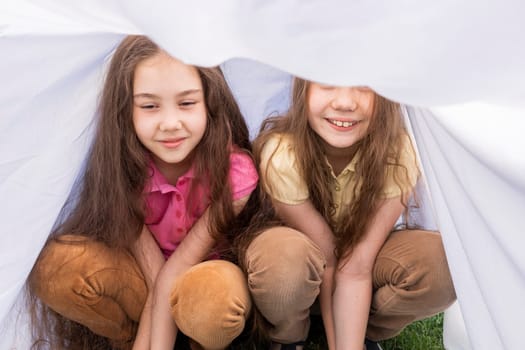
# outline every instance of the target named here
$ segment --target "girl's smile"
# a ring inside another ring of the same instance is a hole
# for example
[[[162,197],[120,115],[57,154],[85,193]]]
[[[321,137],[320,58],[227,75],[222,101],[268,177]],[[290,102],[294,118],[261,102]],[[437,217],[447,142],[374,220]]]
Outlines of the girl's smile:
[[[182,144],[186,138],[184,137],[180,138],[176,138],[160,140],[159,142],[163,144],[163,146],[169,149],[176,148]]]
[[[308,123],[313,130],[324,142],[329,152],[329,149],[341,151],[345,151],[359,142],[367,133],[372,116],[374,99],[374,92],[368,88],[356,87],[342,87],[328,86],[312,82],[309,85],[307,95],[307,105]]]
[[[205,132],[207,124],[207,111],[205,103],[202,82],[196,68],[185,64],[163,53],[159,53],[138,64],[135,71],[133,89],[133,121],[136,133],[141,143],[151,152],[153,160],[159,169],[164,173],[175,174],[173,180],[179,175],[187,171],[190,166],[194,151],[200,142]]]
[[[359,122],[358,120],[353,120],[334,118],[335,119],[327,118],[325,119],[331,124],[334,129],[341,131],[349,131],[354,129]]]

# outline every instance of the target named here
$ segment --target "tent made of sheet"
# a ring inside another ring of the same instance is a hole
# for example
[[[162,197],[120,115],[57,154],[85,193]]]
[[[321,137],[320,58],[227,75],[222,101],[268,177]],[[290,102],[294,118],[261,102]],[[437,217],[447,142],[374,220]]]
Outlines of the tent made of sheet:
[[[117,44],[127,34],[147,34],[172,55],[188,63],[207,66],[220,64],[254,133],[263,117],[286,109],[291,74],[326,83],[341,85],[367,85],[386,97],[405,103],[408,124],[419,154],[426,182],[421,185],[431,195],[422,215],[441,231],[470,345],[476,349],[518,349],[522,347],[521,321],[525,312],[525,240],[521,226],[525,205],[525,3],[520,0],[407,1],[213,0],[176,1],[160,0],[67,1],[53,0],[0,0],[0,219],[0,349],[27,349],[21,293],[27,276],[74,183],[91,140],[97,99],[107,62]],[[461,349],[467,341],[449,343],[451,349]]]

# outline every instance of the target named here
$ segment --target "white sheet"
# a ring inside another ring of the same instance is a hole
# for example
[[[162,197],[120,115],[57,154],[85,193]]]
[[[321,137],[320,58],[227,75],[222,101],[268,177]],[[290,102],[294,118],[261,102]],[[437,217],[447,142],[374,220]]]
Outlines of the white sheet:
[[[234,57],[247,57],[311,79],[337,84],[368,85],[390,98],[419,107],[411,110],[410,118],[434,204],[435,217],[442,234],[471,344],[476,349],[521,349],[521,316],[525,314],[525,259],[520,251],[523,246],[521,217],[525,211],[525,142],[521,136],[524,132],[525,80],[525,4],[519,0],[409,1],[291,1],[201,0],[189,2],[161,0],[152,1],[124,0],[118,1],[0,0],[0,7],[0,139],[0,313],[0,349],[8,348],[17,343],[12,331],[15,324],[9,315],[32,265],[74,181],[90,141],[90,123],[94,114],[105,60],[124,34],[141,33],[151,36],[174,55],[192,64],[215,65]],[[243,110],[250,122],[253,136],[261,119],[288,98],[282,92],[288,88],[289,80],[267,67],[258,67],[253,81],[248,80],[249,64],[238,59],[222,65],[226,72],[245,71],[246,80],[238,86],[235,79],[228,80],[239,95],[245,94]],[[259,69],[265,72],[263,81],[255,80]],[[265,96],[265,101],[252,96]]]

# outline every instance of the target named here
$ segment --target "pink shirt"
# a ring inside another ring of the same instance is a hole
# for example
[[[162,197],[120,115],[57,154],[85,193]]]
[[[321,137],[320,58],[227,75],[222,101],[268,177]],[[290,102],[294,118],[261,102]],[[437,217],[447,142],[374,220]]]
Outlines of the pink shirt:
[[[186,173],[179,177],[175,186],[171,185],[152,162],[153,175],[145,186],[147,210],[145,223],[156,239],[165,257],[169,257],[177,247],[197,220],[201,217],[210,204],[209,195],[209,189],[200,184],[190,193],[191,184],[194,178],[193,169],[189,169]],[[231,153],[229,177],[233,200],[237,200],[247,196],[255,189],[258,179],[258,175],[253,162],[248,155],[240,153]],[[189,210],[190,203],[193,203],[193,210]]]

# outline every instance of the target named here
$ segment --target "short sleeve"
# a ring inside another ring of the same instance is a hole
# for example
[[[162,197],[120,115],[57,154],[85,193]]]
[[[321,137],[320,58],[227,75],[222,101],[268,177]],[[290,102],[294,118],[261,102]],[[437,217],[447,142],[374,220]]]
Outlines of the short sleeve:
[[[260,169],[263,188],[273,199],[286,204],[294,205],[301,204],[309,198],[309,193],[308,188],[304,180],[300,175],[295,153],[290,138],[285,135],[275,134],[265,144],[261,152],[261,158]]]
[[[233,200],[237,200],[245,197],[251,194],[256,187],[257,186],[258,178],[257,170],[253,161],[249,155],[242,153],[231,153],[230,158],[230,166],[229,177]]]
[[[409,194],[415,186],[420,173],[416,156],[413,146],[408,135],[404,135],[399,162],[401,166],[389,165],[387,171],[387,176],[383,193],[383,198],[391,198],[400,196],[403,194]],[[397,177],[401,180],[399,184],[395,182],[395,172],[397,172]]]

